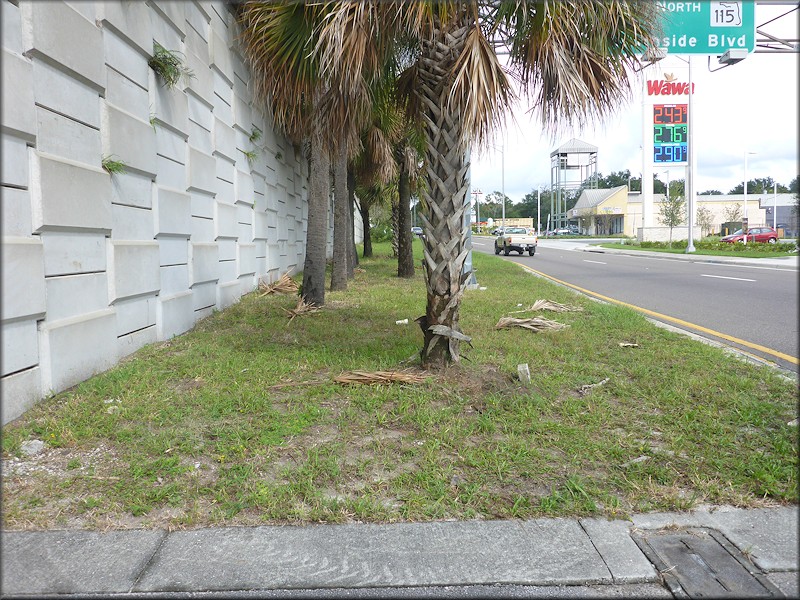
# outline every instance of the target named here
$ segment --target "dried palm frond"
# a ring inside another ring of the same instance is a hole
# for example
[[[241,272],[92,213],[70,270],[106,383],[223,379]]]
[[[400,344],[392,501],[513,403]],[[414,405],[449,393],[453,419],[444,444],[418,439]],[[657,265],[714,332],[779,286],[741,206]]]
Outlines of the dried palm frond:
[[[607,383],[611,379],[607,377],[602,380],[594,384],[587,384],[582,386],[577,390],[579,395],[583,396],[590,392],[593,388],[601,386]]]
[[[296,308],[288,310],[283,309],[289,316],[289,323],[296,317],[302,315],[320,311],[322,308],[312,303],[306,303],[302,296],[298,301]]]
[[[582,307],[567,305],[544,299],[538,299],[528,308],[518,311],[513,311],[509,314],[514,314],[542,310],[547,310],[555,312],[576,312],[583,311]]]
[[[583,308],[578,306],[567,305],[544,299],[539,299],[531,306],[530,310],[534,311],[537,310],[547,310],[555,312],[578,312],[583,311]]]
[[[374,372],[353,371],[342,374],[334,379],[334,381],[341,384],[365,384],[369,385],[374,384],[402,383],[411,384],[418,384],[424,382],[425,379],[423,375],[407,371],[378,371]]]
[[[293,294],[297,292],[299,288],[298,284],[290,278],[289,273],[285,273],[275,282],[271,284],[268,284],[260,280],[258,288],[261,292],[260,296],[263,296],[274,293]]]
[[[496,329],[515,327],[519,327],[528,329],[537,332],[548,330],[559,330],[568,327],[568,325],[538,317],[525,319],[521,319],[510,317],[502,317],[496,325]]]

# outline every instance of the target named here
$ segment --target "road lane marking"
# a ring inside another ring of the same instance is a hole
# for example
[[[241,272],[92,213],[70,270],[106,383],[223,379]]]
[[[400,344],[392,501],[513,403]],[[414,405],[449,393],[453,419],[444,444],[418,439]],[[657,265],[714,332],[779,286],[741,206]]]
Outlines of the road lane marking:
[[[701,274],[702,277],[717,278],[722,279],[742,281],[749,282],[756,282],[756,280],[744,278],[733,277],[721,276],[715,275]]]
[[[598,264],[605,265],[608,263],[604,262],[591,260],[584,259],[583,262],[593,263]]]
[[[670,322],[714,336],[764,353],[781,359],[796,365],[800,365],[800,359],[773,349],[750,342],[695,324],[612,298],[558,279],[549,275],[536,270],[522,263],[516,263],[528,271],[560,284],[579,291],[585,294],[616,304],[627,307],[660,320]]]

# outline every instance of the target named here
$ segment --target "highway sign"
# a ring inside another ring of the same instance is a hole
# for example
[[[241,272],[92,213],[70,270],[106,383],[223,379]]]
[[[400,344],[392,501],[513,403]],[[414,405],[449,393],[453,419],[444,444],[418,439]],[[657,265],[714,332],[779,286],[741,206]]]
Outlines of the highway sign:
[[[755,2],[746,0],[734,1],[716,1],[702,0],[691,2],[678,2],[660,1],[656,3],[663,14],[662,27],[662,35],[654,40],[655,46],[668,53],[681,54],[723,55],[727,50],[734,49],[746,50],[751,53],[755,48]]]

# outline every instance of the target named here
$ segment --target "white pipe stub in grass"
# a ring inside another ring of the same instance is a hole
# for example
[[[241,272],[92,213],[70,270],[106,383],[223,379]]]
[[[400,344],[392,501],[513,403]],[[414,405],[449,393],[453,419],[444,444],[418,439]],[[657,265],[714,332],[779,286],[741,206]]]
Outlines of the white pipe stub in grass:
[[[531,383],[531,377],[528,363],[520,364],[517,367],[519,378],[523,384],[528,385]]]

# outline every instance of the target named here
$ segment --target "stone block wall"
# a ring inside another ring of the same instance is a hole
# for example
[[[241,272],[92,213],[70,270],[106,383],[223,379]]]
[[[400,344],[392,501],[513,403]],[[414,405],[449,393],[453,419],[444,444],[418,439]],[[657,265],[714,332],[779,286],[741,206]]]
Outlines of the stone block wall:
[[[250,75],[236,46],[237,31],[230,11],[223,1],[2,1],[2,423],[10,422],[47,394],[63,390],[107,368],[144,345],[181,334],[215,309],[225,308],[256,288],[259,280],[274,281],[284,272],[302,270],[307,210],[307,161],[282,137],[271,130],[269,117],[254,104],[248,85]],[[148,65],[156,43],[179,54],[194,74],[170,90]],[[124,172],[108,173],[101,164],[106,156],[125,163]],[[264,133],[257,142],[251,139],[256,128]]]

